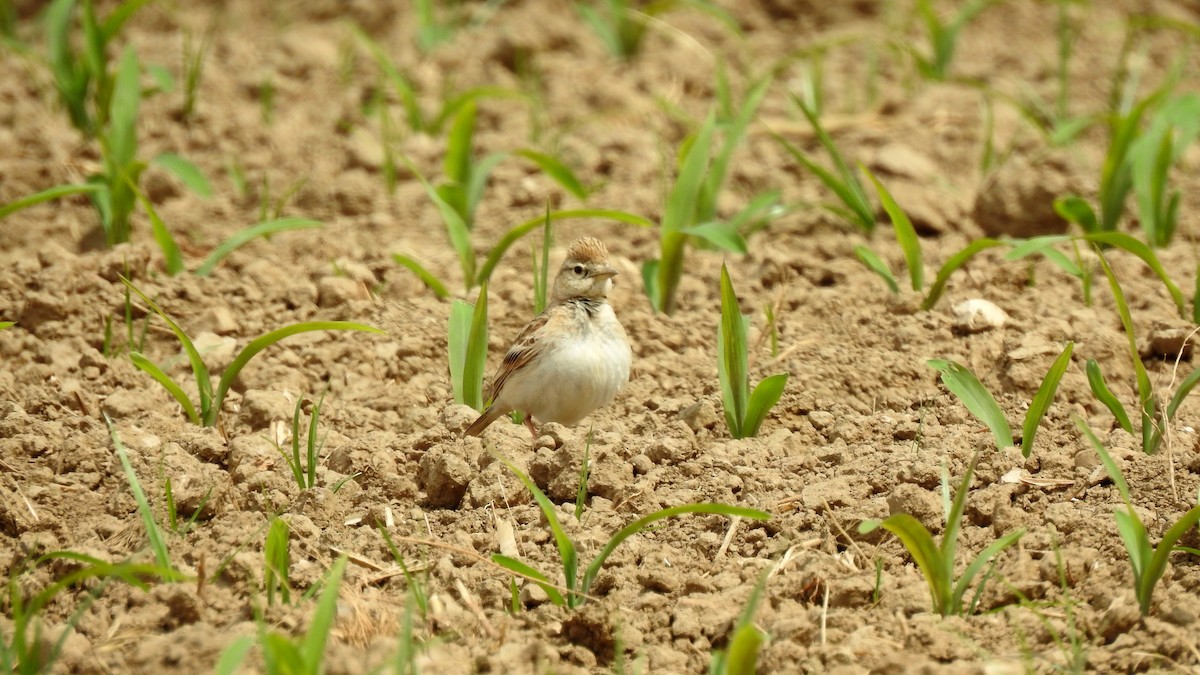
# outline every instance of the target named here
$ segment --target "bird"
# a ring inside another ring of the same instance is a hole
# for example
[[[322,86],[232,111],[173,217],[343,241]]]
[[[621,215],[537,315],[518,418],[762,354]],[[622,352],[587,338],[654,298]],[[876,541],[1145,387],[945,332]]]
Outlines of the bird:
[[[551,299],[545,310],[526,325],[508,350],[493,380],[489,405],[465,431],[466,435],[477,436],[501,416],[518,409],[525,414],[524,423],[536,441],[539,434],[537,425],[552,422],[570,426],[611,401],[628,381],[632,362],[632,350],[626,333],[607,300],[619,271],[610,263],[606,246],[597,238],[585,237],[572,242],[554,281]]]

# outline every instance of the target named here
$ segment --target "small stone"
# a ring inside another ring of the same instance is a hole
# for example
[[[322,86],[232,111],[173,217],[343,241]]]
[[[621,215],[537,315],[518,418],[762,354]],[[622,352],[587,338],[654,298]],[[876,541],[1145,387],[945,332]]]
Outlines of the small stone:
[[[902,483],[897,485],[887,497],[887,501],[890,515],[906,513],[920,521],[934,532],[941,530],[942,505],[938,495],[913,483]]]
[[[291,421],[294,412],[295,400],[282,392],[266,390],[247,390],[242,398],[238,418],[239,422],[246,425],[255,430],[267,429],[276,420]]]
[[[520,592],[519,597],[521,604],[527,608],[532,608],[540,606],[548,602],[549,598],[544,589],[539,585],[532,583],[526,583]]]
[[[876,169],[888,174],[910,178],[921,181],[925,181],[940,174],[938,169],[929,158],[903,143],[893,142],[887,144],[877,152],[874,163]]]
[[[969,334],[978,333],[1001,327],[1007,322],[1008,316],[1003,310],[993,303],[987,300],[976,298],[963,301],[954,306],[955,318],[954,328],[959,332]]]
[[[114,419],[128,419],[145,409],[147,402],[145,395],[140,392],[134,392],[129,390],[119,389],[109,394],[101,405],[101,410],[110,417]]]
[[[821,431],[832,426],[836,420],[833,414],[827,411],[815,410],[808,414],[809,421],[816,430]]]
[[[229,335],[237,332],[238,326],[231,310],[224,306],[218,306],[210,309],[201,316],[197,323],[197,330],[210,332],[217,335]]]
[[[352,280],[370,287],[379,282],[374,273],[368,266],[360,262],[343,258],[339,258],[335,263],[336,269]]]
[[[430,506],[438,508],[456,508],[460,505],[475,472],[465,459],[457,454],[451,446],[441,445],[430,449],[420,460],[418,475],[418,483],[426,494],[426,503]]]
[[[715,406],[708,400],[704,399],[682,409],[678,414],[678,418],[684,422],[693,432],[697,432],[701,429],[712,429],[718,424],[719,420]]]
[[[1149,333],[1149,347],[1152,355],[1170,359],[1181,358],[1186,360],[1191,358],[1193,344],[1197,333],[1197,328],[1192,325],[1172,325],[1162,322],[1155,322]]]

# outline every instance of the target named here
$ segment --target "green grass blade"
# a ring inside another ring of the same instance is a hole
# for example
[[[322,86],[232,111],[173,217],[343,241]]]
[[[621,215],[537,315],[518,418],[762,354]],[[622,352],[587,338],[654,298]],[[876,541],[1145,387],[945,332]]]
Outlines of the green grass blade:
[[[550,207],[547,201],[543,229],[540,262],[535,250],[533,256],[533,264],[535,280],[534,299],[534,315],[540,315],[547,305],[548,295],[549,265],[549,255],[553,237],[551,228]]]
[[[492,554],[492,561],[505,568],[531,580],[544,590],[552,603],[558,606],[566,606],[566,602],[562,594],[544,574],[531,566],[519,560],[500,554]]]
[[[1122,289],[1106,259],[1097,246],[1096,251],[1102,268],[1108,280],[1128,342],[1130,357],[1134,367],[1138,391],[1142,425],[1143,451],[1149,454],[1157,450],[1156,435],[1154,428],[1154,411],[1156,404],[1154,397],[1153,386],[1139,352],[1130,311]]]
[[[1074,346],[1074,342],[1069,342],[1063,351],[1051,366],[1033,398],[1026,414],[1023,426],[1021,450],[1024,457],[1028,458],[1033,448],[1034,438],[1040,423],[1053,400],[1060,381],[1068,367]]]
[[[483,381],[486,365],[488,342],[488,284],[485,280],[473,310],[470,332],[468,340],[463,371],[463,396],[466,404],[481,412],[484,406]]]
[[[167,375],[160,367],[138,352],[130,352],[129,356],[133,364],[138,368],[149,375],[157,382],[180,404],[188,418],[192,423],[200,425],[200,418],[194,406],[180,385]]]
[[[318,228],[323,226],[322,222],[306,218],[294,217],[285,217],[261,222],[237,232],[225,240],[208,255],[200,266],[196,268],[195,274],[202,277],[210,275],[223,260],[234,251],[248,243],[260,237],[266,237],[279,232]]]
[[[961,529],[963,513],[974,473],[980,454],[976,452],[966,469],[954,496],[949,510],[946,515],[946,522],[939,548],[939,552],[946,575],[947,588],[943,589],[947,592],[952,592],[953,574],[955,563],[958,538]],[[954,604],[952,595],[950,599],[950,610],[957,615],[961,610],[961,605]],[[948,483],[948,474],[944,480]]]
[[[1009,424],[1003,412],[992,396],[971,371],[959,364],[949,360],[931,359],[926,364],[940,372],[942,381],[951,392],[962,401],[971,413],[991,430],[999,448],[1003,449],[1014,446]]]
[[[1152,552],[1151,546],[1144,525],[1131,507],[1124,511],[1114,511],[1114,516],[1119,534],[1130,558],[1131,566],[1135,580],[1135,590],[1140,604],[1143,599],[1142,594],[1142,582],[1145,578]]]
[[[1133,434],[1133,426],[1122,404],[1111,391],[1105,381],[1099,365],[1094,359],[1088,359],[1086,369],[1089,384],[1094,396],[1109,409],[1116,419],[1119,425],[1128,433]]]
[[[897,240],[903,252],[909,272],[912,290],[920,292],[924,285],[924,269],[920,241],[914,226],[904,210],[896,201],[880,180],[863,164],[859,162],[859,168],[873,183],[884,208],[892,222]]]
[[[487,155],[471,167],[469,180],[466,184],[465,201],[465,220],[470,228],[474,228],[474,215],[481,200],[491,173],[495,167],[509,157],[508,153],[496,152]]]
[[[324,442],[318,443],[318,426],[320,411],[328,388],[328,384],[312,408],[310,415],[309,425],[307,433],[306,458],[307,462],[305,487],[310,489],[316,486],[316,470],[320,447]]]
[[[444,299],[448,297],[450,293],[444,284],[435,276],[414,258],[397,253],[392,255],[394,261],[414,273],[422,282],[429,289],[440,299]]]
[[[212,186],[202,170],[192,162],[175,153],[160,153],[150,163],[161,167],[179,178],[188,188],[201,197],[207,198],[212,196]]]
[[[764,635],[762,630],[751,624],[741,626],[736,629],[730,641],[729,649],[725,657],[724,675],[754,675],[757,671],[757,665],[758,653],[764,641]]]
[[[150,298],[122,275],[121,279],[125,286],[137,294],[148,307],[164,321],[176,336],[188,357],[193,373],[196,378],[200,405],[200,416],[203,423],[210,411],[212,399],[212,389],[208,370],[193,342],[176,322],[172,319]]]
[[[477,107],[475,101],[468,101],[458,109],[453,119],[447,139],[447,146],[443,164],[443,175],[451,182],[466,186],[471,179],[473,150],[473,140],[477,111]]]
[[[468,292],[474,285],[476,260],[470,237],[470,229],[460,212],[442,196],[438,189],[431,185],[410,160],[402,155],[402,159],[421,183],[429,197],[439,211],[449,239],[457,255],[464,278],[464,283]]]
[[[755,117],[762,101],[773,80],[773,72],[769,71],[754,82],[744,96],[741,107],[736,117],[724,124],[723,140],[719,150],[713,157],[701,194],[702,198],[697,204],[694,218],[701,222],[715,220],[717,216],[716,203],[727,176],[729,166],[734,154],[744,137],[748,127]]]
[[[225,396],[237,376],[252,358],[266,348],[288,337],[304,332],[345,330],[384,334],[382,330],[361,323],[345,321],[312,321],[293,324],[274,330],[253,340],[241,350],[223,373],[215,392],[212,405],[204,419],[205,426],[214,426]]]
[[[123,52],[114,81],[108,132],[106,136],[107,152],[116,167],[126,167],[136,158],[137,143],[136,126],[141,95],[140,84],[140,68],[137,56],[132,47],[127,47]]]
[[[946,569],[942,558],[928,529],[914,517],[906,513],[898,513],[882,521],[864,520],[859,527],[859,532],[865,534],[882,527],[898,537],[924,576],[930,590],[934,611],[945,616],[950,609],[949,604],[952,591],[950,587],[952,571]]]
[[[809,122],[818,140],[833,161],[839,177],[835,179],[826,172],[827,177],[822,177],[822,181],[836,192],[845,205],[854,215],[855,224],[868,233],[873,231],[875,226],[874,213],[861,184],[829,134],[822,127],[816,114],[803,100],[789,92],[789,97],[795,105],[799,107]],[[806,164],[811,169],[816,164],[808,160]],[[792,151],[793,156],[800,157]]]
[[[379,44],[372,39],[356,25],[351,25],[350,30],[353,35],[372,57],[385,78],[392,86],[401,100],[401,104],[405,111],[409,126],[414,132],[421,132],[426,131],[426,125],[423,114],[417,100],[417,93],[411,82],[402,74]]]
[[[324,581],[324,587],[319,597],[316,609],[301,647],[304,662],[308,667],[307,672],[311,675],[316,675],[324,670],[320,667],[324,656],[326,643],[336,618],[338,594],[342,578],[347,562],[347,557],[343,554],[336,561]]]
[[[155,557],[157,566],[165,570],[172,570],[174,576],[181,578],[174,570],[167,548],[157,524],[152,510],[129,459],[124,446],[120,439],[116,426],[105,412],[104,419],[109,429],[111,438],[137,505],[150,547]]]
[[[951,275],[977,254],[987,249],[1005,245],[1004,242],[989,238],[982,238],[974,241],[950,257],[939,270],[920,309],[927,311],[934,307],[943,294],[945,286]]]
[[[255,639],[251,636],[242,636],[230,643],[222,652],[214,670],[214,675],[234,675],[239,672],[250,650],[255,644]]]
[[[959,612],[962,607],[962,598],[976,576],[994,557],[1017,542],[1025,533],[1025,529],[1021,528],[1005,535],[994,541],[979,554],[965,569],[956,583],[951,601],[952,606]]]
[[[697,200],[701,193],[708,168],[715,123],[715,116],[710,112],[688,148],[682,160],[678,176],[665,204],[660,233],[660,251],[657,283],[661,305],[655,309],[669,315],[674,313],[676,302],[676,290],[683,273],[683,257],[686,238],[682,231],[693,224]]]
[[[1197,368],[1187,375],[1180,383],[1175,393],[1167,406],[1167,420],[1174,419],[1176,411],[1200,380],[1200,368]]]
[[[125,23],[140,9],[154,0],[126,0],[111,11],[102,24],[102,31],[105,42],[112,40],[121,30]]]
[[[1169,292],[1180,316],[1185,316],[1185,299],[1181,290],[1171,280],[1167,272],[1151,248],[1128,234],[1117,232],[1101,232],[1083,236],[1085,240],[1096,243],[1107,244],[1122,249],[1140,258],[1157,275]]]
[[[19,211],[47,201],[79,194],[94,193],[104,189],[101,185],[91,183],[87,184],[72,184],[56,186],[6,204],[0,207],[0,219]]]
[[[144,208],[151,221],[153,236],[163,254],[165,268],[169,275],[173,276],[185,271],[179,246],[152,204],[130,176],[122,170],[121,176],[128,188]]]
[[[748,250],[746,241],[733,222],[710,221],[686,228],[684,232],[689,235],[702,238],[720,249],[741,254],[746,254]]]
[[[644,288],[652,307],[656,310],[661,306],[661,291],[658,286],[658,276],[659,260],[654,259],[645,261],[641,268],[641,272]]]
[[[894,275],[888,265],[873,250],[861,245],[856,245],[854,250],[857,258],[869,269],[874,272],[884,281],[891,293],[895,294],[899,294],[899,285]]]
[[[505,464],[531,493],[545,517],[554,537],[561,559],[565,586],[568,590],[568,605],[576,606],[579,601],[575,594],[576,588],[586,594],[587,586],[577,587],[577,577],[578,561],[576,547],[566,533],[557,517],[555,506],[536,484],[519,468],[505,457],[497,455],[501,462]]]
[[[733,438],[745,437],[743,426],[749,401],[748,364],[748,351],[746,333],[746,320],[742,313],[726,266],[723,263],[720,280],[721,316],[718,334],[718,371],[725,415],[729,430]]]
[[[552,221],[580,218],[608,219],[635,226],[650,228],[655,226],[653,222],[641,216],[623,211],[596,209],[580,209],[551,212],[548,216],[544,215],[528,220],[509,229],[500,240],[488,253],[484,263],[480,268],[476,283],[481,284],[487,280],[506,252],[515,243],[538,227],[544,227],[547,218]]]
[[[1054,210],[1067,221],[1078,224],[1085,234],[1090,234],[1100,232],[1100,225],[1093,209],[1086,201],[1079,197],[1075,195],[1057,198],[1054,202]]]
[[[1178,541],[1200,522],[1200,505],[1191,508],[1174,524],[1164,534],[1149,560],[1139,581],[1140,591],[1138,595],[1143,617],[1149,612],[1153,589],[1165,572],[1168,559]]]
[[[0,330],[4,330],[16,325],[16,322],[10,321],[0,321]]]
[[[1107,449],[1098,439],[1084,420],[1077,415],[1073,415],[1074,423],[1097,453],[1110,478],[1127,506],[1132,510],[1132,503],[1128,485],[1119,467]]]
[[[645,530],[652,524],[660,520],[688,513],[706,513],[764,521],[770,519],[771,514],[755,509],[712,503],[694,503],[668,508],[647,515],[626,526],[613,535],[586,570],[580,590],[587,593],[606,560],[618,546],[630,537]]]
[[[750,395],[742,430],[745,437],[754,437],[758,435],[759,429],[767,414],[782,397],[789,377],[788,373],[782,373],[765,378],[759,382]]]
[[[573,171],[556,157],[529,149],[517,150],[514,154],[529,160],[538,166],[540,170],[576,198],[581,200],[586,199],[590,192],[588,188],[582,183]]]
[[[447,353],[455,404],[470,405],[465,397],[464,386],[464,374],[469,346],[474,307],[470,303],[456,298],[451,305],[448,326],[448,336]]]

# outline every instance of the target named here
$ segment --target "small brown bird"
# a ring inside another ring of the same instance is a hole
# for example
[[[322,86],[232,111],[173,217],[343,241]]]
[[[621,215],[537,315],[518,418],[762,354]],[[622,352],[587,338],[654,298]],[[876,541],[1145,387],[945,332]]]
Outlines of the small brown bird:
[[[607,300],[617,270],[608,262],[608,253],[603,243],[593,238],[581,238],[571,245],[554,282],[551,300],[546,310],[525,326],[507,353],[493,381],[491,403],[465,433],[476,436],[500,416],[518,410],[525,412],[525,424],[536,440],[538,430],[534,422],[573,425],[598,408],[610,403],[620,388],[628,381],[632,359],[632,352],[627,336]]]

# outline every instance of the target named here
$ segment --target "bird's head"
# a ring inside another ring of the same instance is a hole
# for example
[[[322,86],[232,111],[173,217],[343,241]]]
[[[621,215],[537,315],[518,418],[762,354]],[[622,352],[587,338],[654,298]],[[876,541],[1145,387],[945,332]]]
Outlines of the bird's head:
[[[565,259],[556,277],[554,285],[554,298],[559,301],[580,297],[599,298],[606,298],[613,284],[613,278],[619,273],[609,262],[607,249],[601,241],[590,237],[576,240],[569,248]]]

